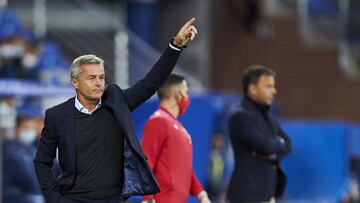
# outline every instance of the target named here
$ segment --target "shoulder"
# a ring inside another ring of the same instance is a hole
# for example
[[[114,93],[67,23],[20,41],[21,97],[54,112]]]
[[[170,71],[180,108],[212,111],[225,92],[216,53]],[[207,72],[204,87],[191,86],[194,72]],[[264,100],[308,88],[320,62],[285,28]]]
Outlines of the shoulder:
[[[105,88],[104,93],[102,97],[102,99],[106,99],[105,100],[109,98],[109,97],[113,97],[120,96],[124,94],[123,90],[116,84],[113,83],[109,85]]]
[[[22,147],[20,143],[13,141],[14,142],[9,141],[5,143],[4,144],[4,155],[6,158],[7,159],[11,158],[14,159],[20,159],[25,152],[24,153],[24,148]]]
[[[47,109],[46,108],[45,115],[62,115],[66,112],[67,112],[68,107],[71,105],[75,106],[75,97],[73,97],[64,102],[54,106]]]
[[[172,118],[166,113],[160,109],[159,109],[153,113],[149,118],[147,122],[147,125],[159,125],[164,127],[170,123]]]
[[[234,107],[230,113],[229,119],[232,120],[237,120],[248,119],[252,119],[252,117],[253,117],[251,112],[242,106],[240,105],[238,105],[235,109]]]
[[[122,90],[117,84],[113,83],[111,84],[110,84],[105,88],[104,92],[109,92],[118,91],[122,91]]]
[[[19,147],[19,143],[14,140],[5,138],[4,141],[3,145],[4,149],[5,152],[10,151],[12,151],[14,149],[18,150],[16,149]]]
[[[160,109],[159,109],[156,111],[150,116],[148,121],[157,122],[165,123],[169,121],[171,119],[169,115]]]
[[[123,90],[116,84],[113,83],[109,85],[105,88],[104,93],[104,95],[109,94],[119,93],[123,93]]]

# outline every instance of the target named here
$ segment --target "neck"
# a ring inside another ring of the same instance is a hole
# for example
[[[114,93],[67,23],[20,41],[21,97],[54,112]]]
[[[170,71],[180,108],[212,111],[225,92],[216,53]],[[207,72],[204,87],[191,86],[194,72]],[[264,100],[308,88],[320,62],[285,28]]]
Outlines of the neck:
[[[165,109],[169,112],[176,118],[178,117],[179,113],[179,109],[178,105],[175,100],[165,100],[160,102],[160,106]]]
[[[78,94],[77,93],[77,98],[82,105],[89,111],[93,111],[96,107],[96,106],[99,102],[99,100],[89,100],[85,98]]]

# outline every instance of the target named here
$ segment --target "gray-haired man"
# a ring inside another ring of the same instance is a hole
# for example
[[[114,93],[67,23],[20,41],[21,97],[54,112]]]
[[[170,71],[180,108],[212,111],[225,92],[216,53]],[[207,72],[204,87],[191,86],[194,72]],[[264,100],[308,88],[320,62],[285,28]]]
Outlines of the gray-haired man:
[[[76,96],[61,104],[46,110],[44,128],[35,160],[35,168],[39,182],[46,199],[50,203],[90,202],[103,203],[117,203],[130,196],[137,195],[144,195],[159,192],[159,188],[142,152],[131,117],[131,112],[154,94],[166,79],[174,67],[184,45],[195,37],[197,30],[193,25],[194,19],[190,19],[181,29],[146,77],[131,87],[123,90],[119,86],[112,84],[105,88],[105,77],[103,60],[93,55],[85,55],[74,60],[71,69],[71,82],[76,91]],[[54,181],[51,169],[57,148],[59,152],[59,161],[63,173]]]

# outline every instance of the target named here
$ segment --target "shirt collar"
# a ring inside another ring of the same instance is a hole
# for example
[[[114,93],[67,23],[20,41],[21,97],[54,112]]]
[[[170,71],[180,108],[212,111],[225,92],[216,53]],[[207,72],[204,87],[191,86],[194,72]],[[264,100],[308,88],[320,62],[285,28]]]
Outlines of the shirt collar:
[[[102,103],[101,98],[99,101],[94,110],[90,111],[83,106],[80,102],[77,97],[77,94],[75,97],[75,108],[82,113],[90,115],[95,111],[101,107]]]

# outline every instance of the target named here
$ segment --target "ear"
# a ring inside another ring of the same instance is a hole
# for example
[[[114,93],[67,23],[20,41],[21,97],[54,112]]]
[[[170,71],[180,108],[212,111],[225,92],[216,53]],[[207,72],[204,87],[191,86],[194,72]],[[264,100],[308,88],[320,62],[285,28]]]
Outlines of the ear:
[[[71,81],[72,86],[76,89],[74,90],[77,90],[79,85],[77,80],[74,78],[72,78]]]
[[[248,91],[249,94],[253,95],[257,94],[257,90],[258,90],[255,84],[250,84],[248,88],[249,88]]]
[[[171,98],[172,96],[175,100],[179,101],[181,98],[179,90],[177,88],[173,88],[171,91]]]

